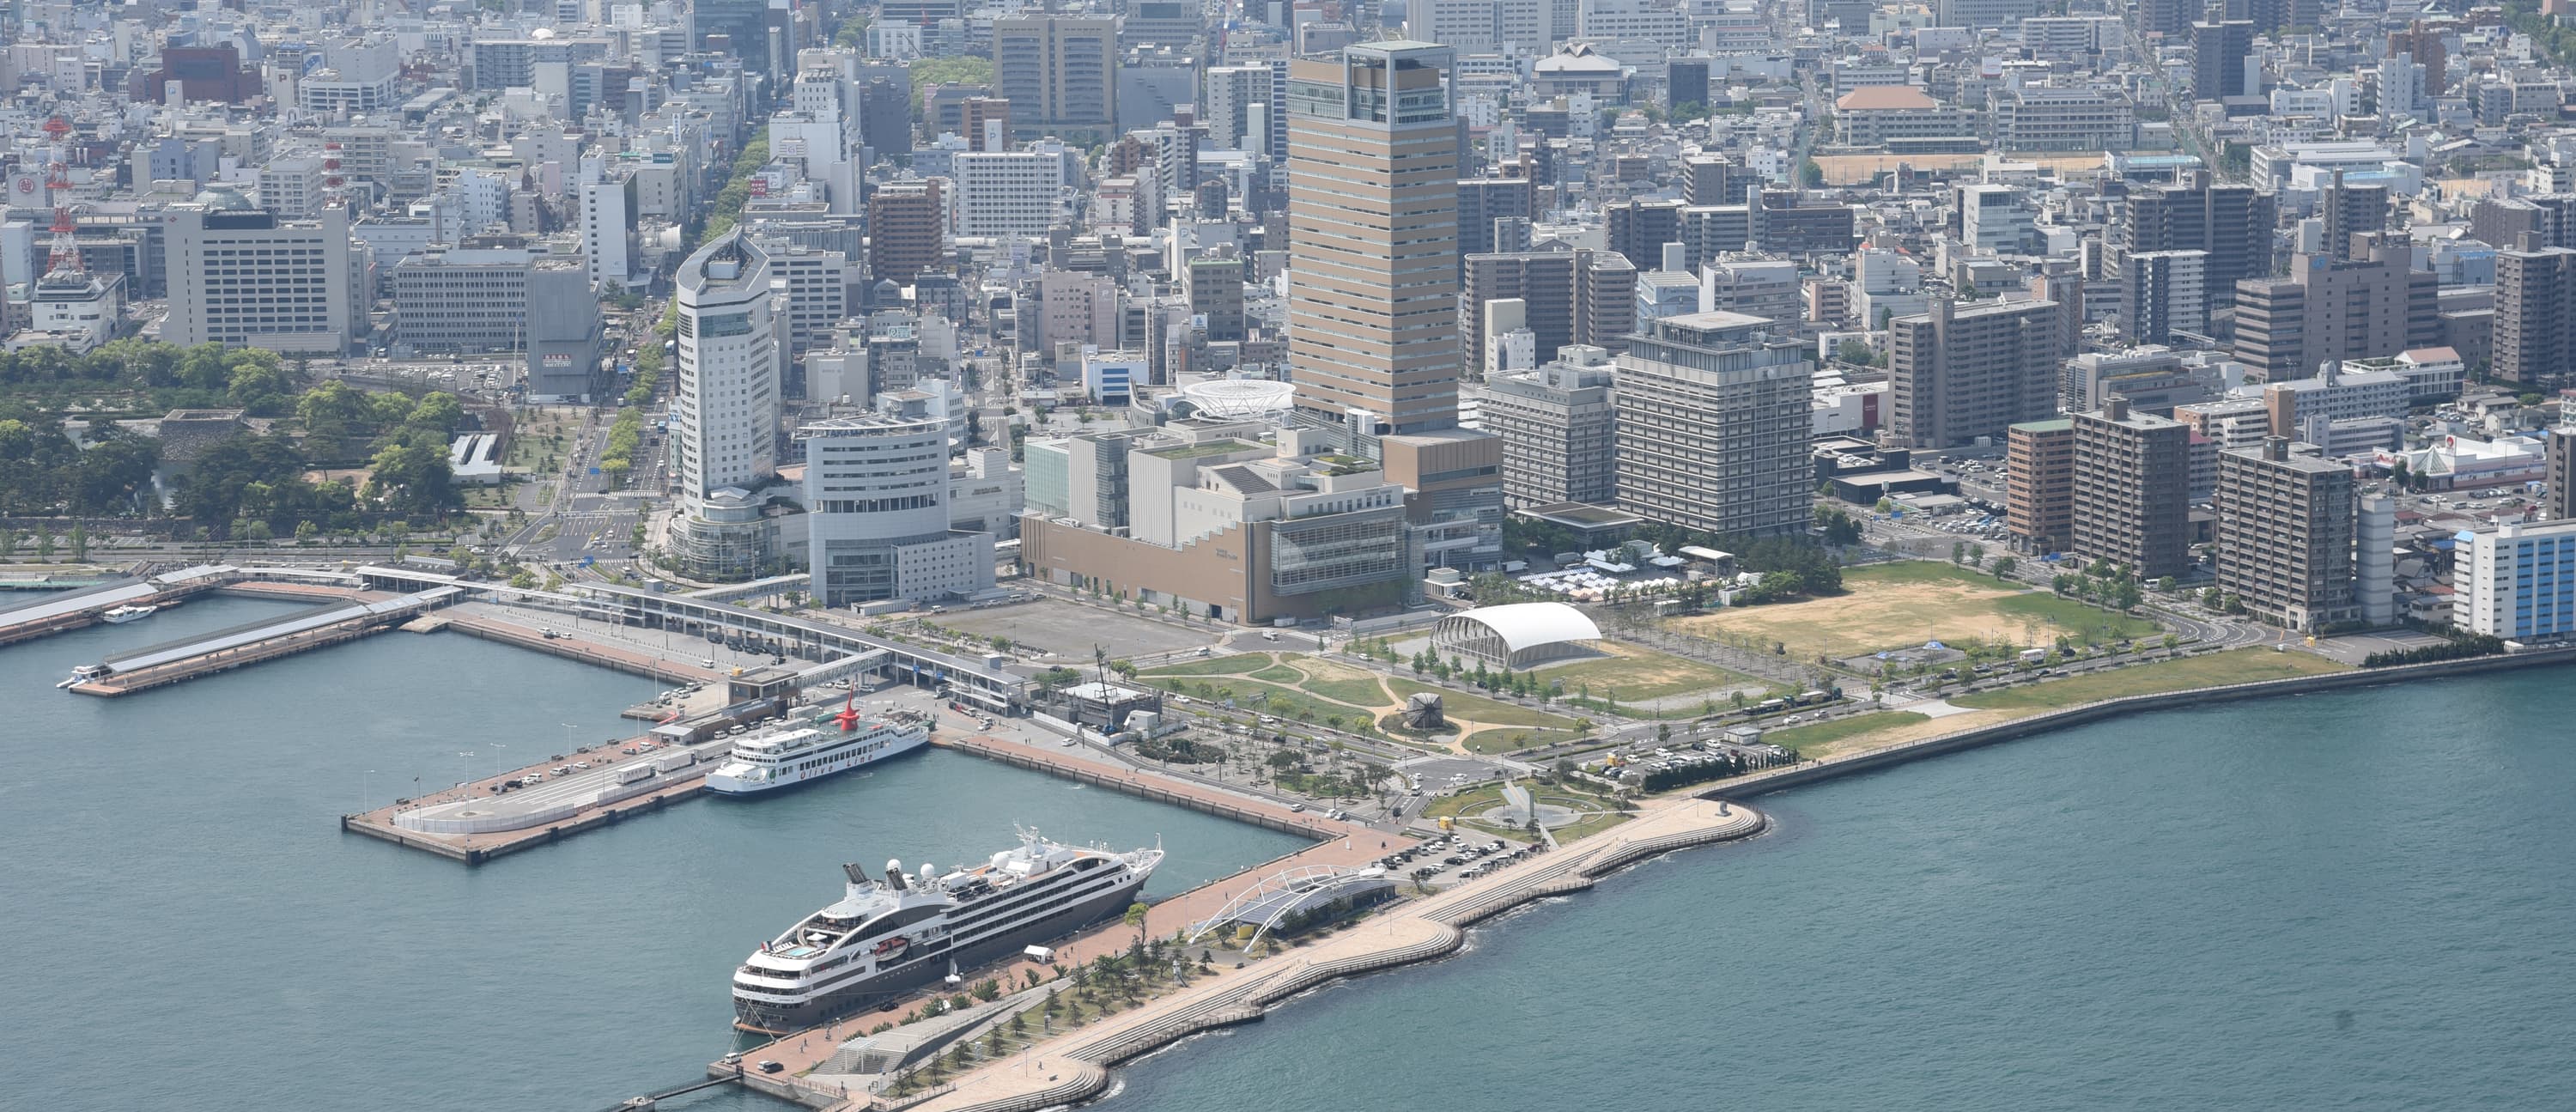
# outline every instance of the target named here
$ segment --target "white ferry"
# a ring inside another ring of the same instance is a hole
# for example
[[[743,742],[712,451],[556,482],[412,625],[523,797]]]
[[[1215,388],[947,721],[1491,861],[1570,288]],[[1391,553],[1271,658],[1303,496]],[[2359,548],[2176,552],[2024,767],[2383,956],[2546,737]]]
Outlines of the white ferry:
[[[723,795],[744,796],[786,788],[845,772],[922,747],[929,738],[925,725],[864,718],[848,707],[841,712],[816,720],[830,725],[797,727],[747,735],[735,743],[721,764],[704,778],[707,791]]]
[[[101,618],[109,624],[122,624],[142,619],[156,613],[159,607],[154,605],[124,605],[105,611]]]
[[[1024,828],[1020,846],[993,854],[985,864],[939,873],[929,864],[908,877],[899,861],[888,861],[884,879],[871,878],[859,864],[845,865],[845,896],[760,945],[737,970],[732,981],[739,1029],[784,1034],[894,999],[902,993],[1072,932],[1127,909],[1165,855],[1160,848],[1118,852],[1062,846]]]

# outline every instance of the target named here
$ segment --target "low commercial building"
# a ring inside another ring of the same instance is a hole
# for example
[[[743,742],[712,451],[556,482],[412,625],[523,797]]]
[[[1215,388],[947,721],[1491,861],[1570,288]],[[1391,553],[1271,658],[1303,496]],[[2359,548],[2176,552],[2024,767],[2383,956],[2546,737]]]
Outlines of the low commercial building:
[[[2486,529],[2462,531],[2455,536],[2452,625],[2457,629],[2517,641],[2560,639],[2576,632],[2576,520],[2523,524],[2509,523]]]

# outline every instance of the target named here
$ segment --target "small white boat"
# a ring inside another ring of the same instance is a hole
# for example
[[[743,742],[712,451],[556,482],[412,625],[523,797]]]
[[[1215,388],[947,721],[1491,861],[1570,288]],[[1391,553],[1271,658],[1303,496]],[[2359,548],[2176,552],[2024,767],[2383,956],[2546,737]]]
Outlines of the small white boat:
[[[56,684],[56,689],[67,689],[83,683],[102,678],[109,674],[109,669],[103,664],[77,666],[70,677]]]
[[[142,619],[157,612],[158,607],[153,605],[125,605],[106,611],[102,616],[104,621],[110,624],[122,624]]]

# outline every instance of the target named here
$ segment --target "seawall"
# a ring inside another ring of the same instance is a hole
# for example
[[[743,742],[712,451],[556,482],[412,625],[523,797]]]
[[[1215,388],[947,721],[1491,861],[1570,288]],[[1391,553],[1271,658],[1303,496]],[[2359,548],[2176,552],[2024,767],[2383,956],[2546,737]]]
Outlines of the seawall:
[[[1990,725],[1970,728],[1866,752],[1771,770],[1693,790],[1688,793],[1703,799],[1736,798],[1788,789],[1931,757],[2148,711],[2190,708],[2235,701],[2387,685],[2421,680],[2576,663],[2576,648],[2510,654],[2302,676],[2106,699]]]

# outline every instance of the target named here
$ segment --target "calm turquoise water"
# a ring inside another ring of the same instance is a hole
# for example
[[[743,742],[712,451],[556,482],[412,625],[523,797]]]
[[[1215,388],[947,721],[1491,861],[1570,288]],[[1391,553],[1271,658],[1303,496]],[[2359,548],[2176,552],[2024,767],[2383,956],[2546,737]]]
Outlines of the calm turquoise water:
[[[634,731],[614,714],[653,690],[644,680],[453,635],[392,634],[121,699],[99,700],[49,689],[76,663],[293,607],[223,599],[0,651],[0,998],[0,1024],[13,1062],[0,1107],[63,1110],[182,1107],[203,1112],[290,1112],[400,1107],[581,1112],[691,1077],[731,1047],[728,972],[757,941],[839,894],[841,861],[966,861],[1008,844],[1014,820],[1066,839],[1134,846],[1161,836],[1170,854],[1148,891],[1167,894],[1296,848],[1288,837],[938,751],[754,804],[702,800],[475,869],[336,830],[337,814],[424,785],[442,784]],[[776,1106],[736,1093],[696,1102],[694,1108]]]
[[[1299,1112],[1361,1108],[1508,1110],[2290,1108],[2567,1108],[2576,1086],[2576,841],[2576,749],[2561,711],[2571,672],[2559,670],[2140,717],[1764,799],[1781,831],[1757,841],[1678,854],[1476,932],[1474,952],[1449,962],[1331,987],[1257,1025],[1188,1043],[1130,1070],[1102,1112]]]

